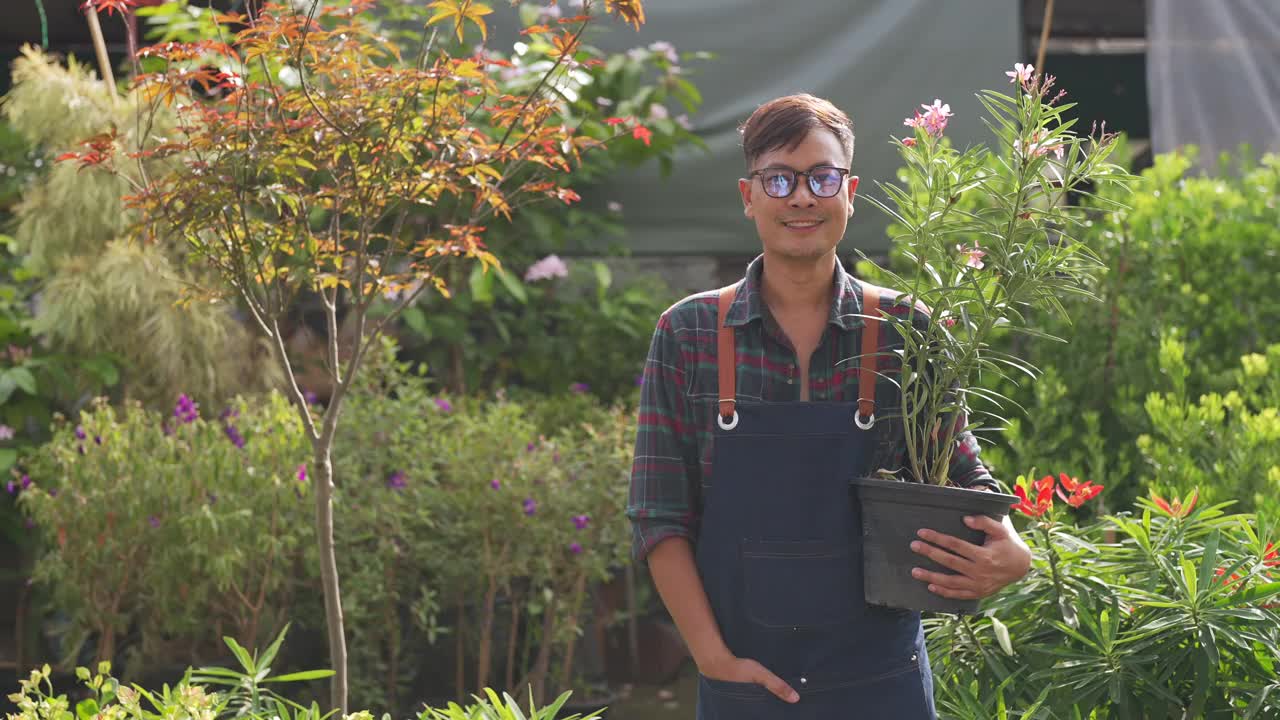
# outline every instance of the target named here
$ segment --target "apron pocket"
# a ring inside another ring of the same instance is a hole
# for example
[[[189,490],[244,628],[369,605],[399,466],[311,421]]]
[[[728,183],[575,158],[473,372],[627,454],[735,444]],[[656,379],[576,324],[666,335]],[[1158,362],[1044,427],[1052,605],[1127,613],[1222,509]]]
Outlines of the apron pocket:
[[[778,716],[779,706],[785,704],[778,700],[764,687],[756,683],[744,683],[712,679],[699,674],[697,718],[701,720],[772,720]]]
[[[851,549],[847,543],[827,541],[770,541],[744,540],[741,547],[744,581],[744,604],[747,617],[755,623],[766,628],[787,629],[817,628],[846,623],[855,616],[854,570]]]

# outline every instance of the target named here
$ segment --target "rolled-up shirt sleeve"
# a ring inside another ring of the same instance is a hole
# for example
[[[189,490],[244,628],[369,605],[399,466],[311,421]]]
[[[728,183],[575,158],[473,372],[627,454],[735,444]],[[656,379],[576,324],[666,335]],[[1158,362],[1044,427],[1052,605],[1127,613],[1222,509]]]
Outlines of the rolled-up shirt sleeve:
[[[633,556],[640,561],[662,540],[675,536],[693,539],[695,534],[695,511],[698,500],[698,475],[696,431],[686,392],[687,383],[680,344],[672,325],[672,310],[659,319],[643,371],[637,433],[626,514],[631,521],[633,533]]]
[[[959,413],[955,420],[957,434],[948,469],[948,477],[952,484],[957,486],[976,489],[984,487],[998,492],[1002,489],[981,460],[979,444],[974,434],[970,431],[962,429],[968,424],[966,415]]]

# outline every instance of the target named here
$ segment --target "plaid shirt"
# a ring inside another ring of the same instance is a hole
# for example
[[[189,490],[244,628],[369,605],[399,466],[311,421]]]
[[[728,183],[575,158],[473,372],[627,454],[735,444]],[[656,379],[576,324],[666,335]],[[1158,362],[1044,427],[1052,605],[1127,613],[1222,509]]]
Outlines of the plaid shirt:
[[[658,321],[644,369],[638,429],[627,512],[633,526],[633,555],[643,559],[659,541],[675,535],[697,540],[702,500],[711,485],[715,418],[718,411],[717,326],[718,290],[689,296],[668,309]],[[735,327],[738,400],[776,402],[800,400],[797,355],[765,304],[761,292],[763,255],[749,265],[744,284],[729,309],[726,324]],[[837,261],[829,322],[809,365],[810,400],[816,401],[856,401],[859,363],[853,359],[861,353],[862,289]],[[898,387],[882,376],[877,382],[874,468],[898,469],[904,466],[906,453]],[[980,459],[977,441],[970,432],[959,434],[948,473],[953,484],[997,486]],[[893,350],[902,348],[902,337],[892,332],[880,332],[880,371],[888,377],[900,368]],[[891,314],[905,315],[911,306],[885,299],[882,309]],[[965,418],[955,418],[963,427]]]

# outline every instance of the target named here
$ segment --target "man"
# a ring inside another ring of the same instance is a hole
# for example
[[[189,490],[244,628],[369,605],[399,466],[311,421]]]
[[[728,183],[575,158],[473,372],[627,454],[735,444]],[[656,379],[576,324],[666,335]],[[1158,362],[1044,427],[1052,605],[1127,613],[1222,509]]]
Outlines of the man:
[[[654,583],[699,668],[699,720],[750,720],[770,718],[934,718],[932,682],[918,613],[865,605],[862,599],[861,542],[847,480],[903,465],[902,421],[892,416],[901,401],[891,380],[859,380],[862,333],[869,321],[863,314],[864,287],[845,272],[835,253],[851,216],[858,177],[849,175],[855,142],[851,120],[829,102],[805,94],[776,99],[758,108],[741,128],[748,175],[738,182],[746,216],[753,220],[764,250],[737,285],[688,297],[665,312],[658,323],[645,369],[628,515],[633,522],[636,556],[647,560]],[[933,592],[951,598],[982,598],[1021,578],[1030,567],[1030,552],[1010,525],[979,516],[965,521],[988,535],[981,547],[922,528],[913,549],[959,574],[912,571]],[[949,472],[953,485],[995,488],[971,434],[962,433]],[[881,378],[893,374],[891,349],[902,346],[896,332],[879,332]],[[881,419],[859,410],[858,398],[875,401]],[[903,314],[910,306],[889,299],[883,310]]]

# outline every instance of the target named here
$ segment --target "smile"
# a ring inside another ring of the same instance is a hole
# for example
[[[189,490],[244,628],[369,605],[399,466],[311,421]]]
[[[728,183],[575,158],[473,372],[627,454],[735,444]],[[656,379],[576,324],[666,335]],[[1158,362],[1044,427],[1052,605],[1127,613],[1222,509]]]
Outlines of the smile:
[[[819,220],[809,220],[805,221],[782,222],[783,225],[791,229],[809,229],[814,228],[823,223]]]

